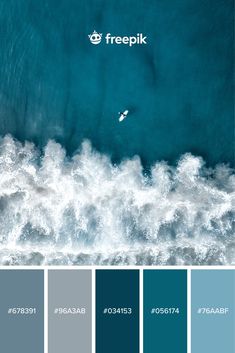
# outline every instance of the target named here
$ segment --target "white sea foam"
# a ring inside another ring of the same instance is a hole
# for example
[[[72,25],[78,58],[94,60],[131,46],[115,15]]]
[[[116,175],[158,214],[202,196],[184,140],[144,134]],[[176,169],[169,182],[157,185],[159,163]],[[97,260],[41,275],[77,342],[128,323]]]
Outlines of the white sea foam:
[[[173,264],[235,264],[235,174],[227,165],[217,165],[213,170],[205,167],[203,160],[188,153],[181,157],[176,167],[170,166],[165,162],[158,162],[152,167],[150,175],[145,175],[139,157],[123,161],[120,165],[113,165],[108,157],[93,150],[90,143],[86,140],[82,145],[80,151],[70,159],[60,144],[50,140],[42,153],[31,143],[22,144],[10,136],[6,136],[0,140],[0,264],[7,264]]]

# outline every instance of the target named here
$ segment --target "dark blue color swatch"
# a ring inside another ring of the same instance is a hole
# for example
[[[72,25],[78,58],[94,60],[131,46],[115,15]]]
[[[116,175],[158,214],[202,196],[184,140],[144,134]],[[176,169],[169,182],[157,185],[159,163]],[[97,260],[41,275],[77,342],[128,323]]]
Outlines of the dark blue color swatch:
[[[139,353],[139,270],[97,270],[96,273],[96,353]]]

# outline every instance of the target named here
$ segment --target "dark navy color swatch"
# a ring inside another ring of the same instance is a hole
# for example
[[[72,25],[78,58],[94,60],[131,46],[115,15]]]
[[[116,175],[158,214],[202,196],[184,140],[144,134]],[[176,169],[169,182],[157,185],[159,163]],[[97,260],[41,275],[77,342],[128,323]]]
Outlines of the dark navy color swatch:
[[[139,270],[97,270],[96,273],[96,353],[139,353]]]

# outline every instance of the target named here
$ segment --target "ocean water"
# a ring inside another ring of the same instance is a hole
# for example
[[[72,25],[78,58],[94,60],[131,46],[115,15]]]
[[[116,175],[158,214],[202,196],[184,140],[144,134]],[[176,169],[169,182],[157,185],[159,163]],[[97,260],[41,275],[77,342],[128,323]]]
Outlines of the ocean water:
[[[0,264],[235,264],[235,248],[234,218],[235,211],[235,155],[233,85],[233,1],[211,0],[124,0],[0,0],[0,252]],[[141,33],[147,36],[147,45],[106,45],[104,38],[106,34],[129,36]],[[94,30],[104,35],[100,45],[91,45],[88,36]],[[118,112],[129,109],[129,115],[122,123],[118,123]]]

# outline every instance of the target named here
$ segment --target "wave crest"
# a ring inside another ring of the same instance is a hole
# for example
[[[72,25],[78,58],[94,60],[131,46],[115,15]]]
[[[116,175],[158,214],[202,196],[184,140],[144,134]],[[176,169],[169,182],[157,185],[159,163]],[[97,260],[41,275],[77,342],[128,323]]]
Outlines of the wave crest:
[[[154,262],[164,264],[174,255],[176,264],[194,263],[203,264],[212,263],[230,264],[235,262],[233,249],[235,244],[235,171],[223,164],[217,166],[213,169],[206,167],[202,158],[196,157],[189,153],[183,155],[176,166],[171,166],[163,161],[153,165],[149,174],[144,173],[139,156],[125,160],[118,165],[114,165],[107,156],[99,153],[93,149],[89,141],[84,141],[79,152],[70,158],[60,144],[50,140],[42,152],[29,142],[23,144],[8,135],[0,139],[0,247],[1,255],[0,262],[7,262],[6,258],[17,251],[39,252],[44,255],[43,260],[47,264],[48,252],[77,253],[101,254],[106,259],[116,252],[121,256],[132,253],[129,263],[136,263],[136,253],[141,257],[143,264],[148,264],[149,253],[157,255],[161,249],[164,256]],[[193,249],[190,259],[184,253],[187,248]],[[213,261],[208,253],[213,248]],[[217,249],[220,254],[214,255]],[[200,254],[205,260],[200,259]]]

